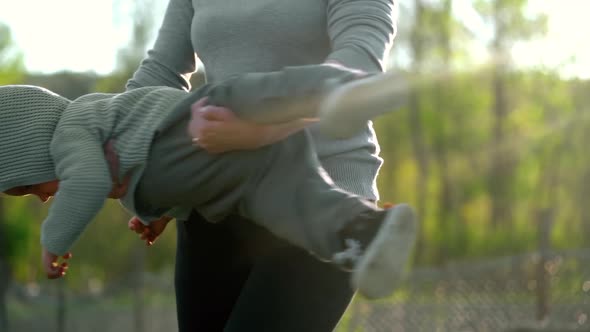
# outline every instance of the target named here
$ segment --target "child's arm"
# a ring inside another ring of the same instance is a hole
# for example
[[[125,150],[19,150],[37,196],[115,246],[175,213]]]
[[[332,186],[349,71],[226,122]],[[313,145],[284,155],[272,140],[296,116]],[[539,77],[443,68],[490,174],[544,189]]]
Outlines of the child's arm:
[[[87,131],[76,128],[57,131],[54,136],[50,149],[56,168],[56,175],[60,182],[58,191],[54,198],[46,218],[42,225],[41,240],[44,249],[49,253],[55,256],[61,256],[65,255],[84,230],[89,223],[101,209],[112,188],[112,183],[109,170],[101,144]],[[48,276],[56,272],[51,260],[45,261],[44,267]]]
[[[169,216],[164,216],[157,220],[153,221],[147,226],[140,221],[138,217],[134,216],[128,221],[128,225],[129,229],[140,235],[140,239],[145,241],[147,246],[151,246],[163,232],[168,224],[173,218]]]

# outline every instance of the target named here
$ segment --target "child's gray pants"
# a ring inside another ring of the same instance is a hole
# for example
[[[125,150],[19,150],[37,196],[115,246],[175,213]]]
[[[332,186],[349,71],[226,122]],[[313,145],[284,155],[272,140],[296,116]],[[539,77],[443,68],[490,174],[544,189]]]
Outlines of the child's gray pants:
[[[236,75],[229,79],[216,84],[206,84],[191,93],[188,97],[179,102],[161,127],[163,130],[183,117],[193,103],[204,97],[208,97],[209,104],[226,107],[243,119],[259,123],[281,123],[307,117],[316,117],[319,103],[324,94],[338,85],[370,75],[340,67],[324,65],[289,66],[279,71],[264,73],[249,73]]]
[[[147,166],[136,192],[136,203],[162,209],[179,206],[193,207],[212,222],[220,221],[230,213],[235,212],[270,230],[274,234],[316,254],[320,258],[329,260],[334,252],[341,248],[336,232],[358,214],[374,208],[373,204],[369,203],[357,196],[337,188],[319,163],[307,131],[301,131],[280,142],[260,149],[212,155],[193,145],[186,131],[191,112],[185,110],[183,115],[167,126],[155,139]],[[241,82],[240,94],[244,100],[245,91],[251,90],[254,97],[263,95],[265,100],[283,103],[287,90],[281,83],[294,76],[285,77],[280,75],[265,77],[256,74],[249,85]],[[317,92],[326,85],[319,80],[325,76],[315,75],[315,80],[308,79],[305,74],[305,85],[298,86],[290,81],[296,94],[302,96],[307,93],[312,96],[313,88]],[[211,91],[211,87],[192,93],[189,105]],[[218,94],[215,98],[236,96],[233,87],[225,86],[223,94]],[[236,105],[231,109],[239,114],[245,110],[255,110],[255,108],[241,108],[231,99],[225,105]],[[275,99],[272,90],[278,88]]]

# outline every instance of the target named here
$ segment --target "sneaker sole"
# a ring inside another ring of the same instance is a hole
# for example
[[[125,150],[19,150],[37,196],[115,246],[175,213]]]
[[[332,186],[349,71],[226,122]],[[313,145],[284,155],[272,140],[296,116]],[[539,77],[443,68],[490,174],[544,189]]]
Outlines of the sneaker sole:
[[[391,72],[372,76],[344,84],[326,95],[319,107],[320,130],[325,134],[335,138],[344,138],[353,136],[362,130],[368,121],[378,116],[398,109],[406,105],[410,90],[407,80],[398,73]]]
[[[374,239],[368,247],[359,262],[355,266],[351,278],[352,287],[365,297],[369,299],[377,299],[390,296],[401,281],[405,267],[415,243],[417,232],[417,224],[415,214],[412,208],[404,203],[389,209],[382,225]]]

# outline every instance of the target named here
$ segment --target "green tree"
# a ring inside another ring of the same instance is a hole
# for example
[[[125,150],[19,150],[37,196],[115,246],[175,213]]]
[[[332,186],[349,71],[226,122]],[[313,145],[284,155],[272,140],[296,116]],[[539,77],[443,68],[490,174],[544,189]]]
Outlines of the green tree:
[[[16,47],[9,28],[0,22],[0,85],[13,84],[22,82],[24,71],[23,57]]]
[[[99,81],[95,89],[104,92],[119,92],[124,91],[127,80],[132,77],[140,62],[145,56],[147,48],[151,39],[154,25],[155,25],[153,8],[155,4],[155,0],[144,1],[140,2],[132,2],[128,0],[117,0],[114,5],[118,9],[116,18],[119,24],[131,23],[131,36],[128,44],[119,50],[117,56],[117,64],[115,70],[108,76]],[[131,20],[127,19],[130,17],[134,18]],[[127,13],[127,8],[130,13]]]
[[[11,271],[10,266],[8,263],[8,251],[7,240],[8,236],[5,224],[3,218],[0,221],[0,330],[4,331],[8,331],[8,319],[6,301],[7,303],[6,294],[11,281]],[[3,201],[4,200],[0,199],[0,213],[3,212]]]
[[[495,64],[491,86],[494,104],[492,108],[493,122],[488,184],[491,202],[490,213],[490,222],[492,227],[497,229],[510,223],[513,217],[513,209],[514,191],[511,185],[514,181],[515,171],[518,156],[513,153],[508,148],[515,133],[510,132],[508,120],[511,107],[508,83],[511,59],[510,50],[516,42],[529,40],[535,36],[544,34],[546,30],[546,16],[542,15],[531,17],[525,14],[528,0],[476,0],[475,7],[483,18],[492,28],[493,36],[489,44],[489,48]]]
[[[4,201],[0,196],[0,331],[8,331],[9,327],[6,302],[6,294],[12,279],[12,266],[9,262],[13,261],[18,252],[15,247],[11,245],[13,239],[19,237],[15,233],[14,223],[7,223]],[[16,51],[14,43],[12,39],[10,29],[6,26],[0,23],[0,85],[20,83],[23,76],[23,63],[21,54]]]

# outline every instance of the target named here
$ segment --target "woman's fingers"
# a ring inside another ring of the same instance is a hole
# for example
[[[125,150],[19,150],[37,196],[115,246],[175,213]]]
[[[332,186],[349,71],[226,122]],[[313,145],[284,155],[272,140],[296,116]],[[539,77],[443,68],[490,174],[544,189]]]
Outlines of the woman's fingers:
[[[230,109],[222,107],[214,106],[206,106],[202,108],[200,112],[203,119],[211,121],[232,121],[237,119],[237,117]]]
[[[194,111],[198,111],[202,108],[207,105],[208,99],[209,98],[205,97],[200,99],[199,100],[191,105],[191,110]]]

